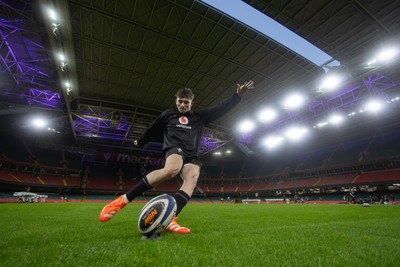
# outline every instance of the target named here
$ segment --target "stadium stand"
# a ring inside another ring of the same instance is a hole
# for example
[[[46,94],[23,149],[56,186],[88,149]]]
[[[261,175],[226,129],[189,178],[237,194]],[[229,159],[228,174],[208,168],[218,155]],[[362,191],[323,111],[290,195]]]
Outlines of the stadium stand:
[[[0,176],[1,180],[5,181],[9,181],[13,183],[25,183],[22,181],[17,177],[9,171],[4,170],[0,170]]]
[[[346,143],[346,144],[342,143],[329,159],[327,163],[327,166],[331,166],[342,165],[357,162],[359,161],[360,154],[363,152],[368,144],[368,140],[364,139],[360,139],[355,141]]]
[[[35,177],[44,185],[52,185],[61,186],[65,186],[63,179],[63,178],[57,175],[41,174],[40,174]]]
[[[87,180],[86,189],[91,189],[108,190],[115,191],[119,190],[119,182],[117,177],[111,177],[93,176],[89,176]]]
[[[198,188],[194,197],[223,197],[265,199],[281,199],[283,195],[293,196],[294,192],[303,192],[310,199],[329,199],[327,193],[331,195],[344,189],[354,188],[360,192],[365,189],[361,186],[370,185],[369,190],[375,185],[386,185],[376,190],[389,190],[389,186],[397,190],[393,184],[400,182],[399,147],[396,134],[376,135],[372,138],[361,139],[356,142],[344,142],[339,146],[326,146],[322,149],[315,149],[294,155],[289,152],[278,156],[268,155],[262,158],[256,158],[250,157],[242,161],[206,162],[203,166]],[[63,191],[76,201],[97,201],[110,198],[127,191],[139,181],[142,170],[131,166],[107,165],[96,163],[93,157],[85,157],[81,154],[68,152],[64,149],[58,150],[53,148],[37,147],[28,142],[19,142],[15,144],[6,144],[1,148],[0,161],[0,184],[2,189],[11,190],[15,189],[22,190],[26,187],[42,192],[48,192],[50,201],[57,201],[61,200],[59,191]],[[180,186],[182,181],[178,179],[172,179],[149,191],[150,195],[175,192]],[[75,193],[82,196],[73,198]],[[21,151],[16,154],[16,148]],[[344,192],[341,196],[348,194]]]
[[[204,162],[202,172],[203,172],[203,176],[215,178],[220,177],[221,173],[221,169],[220,168],[217,164],[210,162]]]
[[[309,178],[297,179],[291,182],[286,188],[294,188],[292,189],[299,188],[308,188],[313,186],[317,184],[320,180],[320,178],[318,177],[311,177]]]
[[[122,186],[124,190],[127,190],[131,188],[139,181],[137,177],[122,177]]]
[[[395,169],[397,170],[374,171],[375,172],[362,173],[352,182],[357,184],[368,183],[387,183],[385,182],[399,183],[400,181],[400,169]]]
[[[227,185],[223,184],[225,185],[221,186],[221,192],[238,192],[239,190],[239,185]]]
[[[30,157],[29,153],[26,149],[23,142],[17,140],[11,136],[5,135],[7,136],[3,136],[0,140],[2,154],[4,158],[18,161],[25,162],[34,163]]]
[[[79,155],[75,154],[63,150],[62,153],[62,161],[65,162],[65,167],[63,164],[63,167],[74,169],[80,169],[82,165],[82,155],[78,154]]]
[[[180,178],[174,178],[172,179],[167,181],[163,183],[152,189],[153,191],[162,192],[174,192],[178,191],[182,183],[181,184]]]
[[[13,172],[9,172],[9,176],[10,176],[16,179],[15,180],[19,181],[23,184],[30,185],[40,184],[44,184],[44,182],[39,179],[38,178],[34,173],[30,173],[19,171],[15,172],[14,170]]]
[[[348,185],[352,183],[353,181],[357,176],[357,174],[355,173],[351,173],[349,174],[343,174],[327,175],[323,176],[319,181],[314,184],[316,186],[324,186],[343,185]]]
[[[304,155],[305,157],[302,168],[305,169],[309,169],[320,168],[324,166],[324,165],[327,161],[330,155],[333,153],[334,149],[333,147],[328,147],[314,151],[313,152],[312,154]]]
[[[258,160],[247,160],[244,165],[242,172],[243,172],[243,177],[255,177],[259,176],[259,170],[261,165]]]
[[[222,188],[221,185],[215,185],[209,184],[204,186],[203,187],[205,192],[211,192],[218,193],[222,192]]]
[[[364,160],[377,160],[385,158],[396,157],[400,156],[400,142],[397,141],[400,134],[400,132],[390,133],[385,135],[381,134],[376,135],[368,149],[365,152]]]
[[[246,191],[252,191],[256,192],[263,191],[266,186],[264,183],[257,183],[253,185],[247,188],[249,189]]]
[[[222,168],[222,173],[224,174],[224,178],[238,178],[244,174],[242,173],[244,162],[234,161],[236,162],[231,162],[227,164],[221,164]]]

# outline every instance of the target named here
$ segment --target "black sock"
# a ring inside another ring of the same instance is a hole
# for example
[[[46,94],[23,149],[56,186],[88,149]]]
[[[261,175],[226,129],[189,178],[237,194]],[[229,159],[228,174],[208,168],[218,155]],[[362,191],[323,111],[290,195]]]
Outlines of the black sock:
[[[138,184],[132,188],[126,193],[126,197],[129,202],[131,202],[134,198],[151,188],[152,188],[149,184],[148,180],[146,176],[144,176],[142,180],[140,180]]]
[[[183,191],[181,190],[179,190],[174,196],[174,197],[176,201],[177,207],[176,216],[178,216],[178,215],[188,202],[190,200],[190,196]]]

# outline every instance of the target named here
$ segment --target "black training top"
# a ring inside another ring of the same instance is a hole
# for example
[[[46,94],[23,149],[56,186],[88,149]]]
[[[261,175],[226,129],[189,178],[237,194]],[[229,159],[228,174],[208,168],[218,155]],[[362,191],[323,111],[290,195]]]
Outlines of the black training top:
[[[144,145],[150,141],[163,142],[163,151],[166,151],[171,148],[176,147],[181,148],[186,156],[197,157],[198,155],[200,140],[202,133],[203,126],[221,117],[239,103],[241,97],[236,93],[230,97],[213,107],[198,110],[194,110],[184,113],[179,112],[177,108],[169,109],[163,112],[149,127],[138,141],[138,145]]]

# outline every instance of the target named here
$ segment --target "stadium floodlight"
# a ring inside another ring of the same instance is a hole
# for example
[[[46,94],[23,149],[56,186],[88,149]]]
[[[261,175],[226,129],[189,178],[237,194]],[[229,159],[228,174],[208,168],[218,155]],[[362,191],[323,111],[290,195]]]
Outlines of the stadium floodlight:
[[[378,61],[376,59],[374,59],[370,60],[367,64],[368,66],[372,66]]]
[[[391,47],[383,50],[378,53],[377,58],[380,62],[387,62],[393,60],[397,55],[399,51],[396,49],[392,47]]]
[[[320,86],[319,87],[320,90],[326,91],[330,91],[337,88],[341,83],[343,79],[340,75],[336,74],[330,74],[326,76],[325,76],[322,81]]]
[[[303,105],[305,101],[305,97],[297,93],[294,93],[290,95],[284,100],[284,108],[287,109],[294,110],[299,108]]]
[[[288,139],[292,141],[296,141],[300,140],[305,137],[305,136],[308,131],[309,130],[305,127],[299,127],[293,126],[286,130],[285,134]]]
[[[344,118],[342,115],[336,114],[334,114],[330,116],[329,121],[332,124],[337,125],[343,122]]]
[[[389,101],[386,102],[388,103],[398,101],[400,100],[400,97],[397,97],[393,98]]]
[[[47,9],[47,14],[49,18],[50,18],[52,22],[56,22],[58,19],[57,13],[52,9],[50,8]]]
[[[64,54],[63,53],[59,53],[58,56],[58,60],[59,58],[60,62],[65,62],[66,60],[66,58]]]
[[[32,120],[32,125],[35,127],[40,129],[46,127],[47,125],[47,121],[45,119],[38,117]]]
[[[67,92],[67,95],[69,95],[72,90],[71,83],[68,81],[67,80],[64,84]]]
[[[284,138],[280,136],[276,136],[272,135],[274,136],[268,136],[268,137],[264,139],[262,143],[266,146],[268,147],[266,148],[272,149],[278,147],[284,140]]]
[[[385,63],[391,62],[393,60],[397,57],[399,53],[399,49],[394,47],[388,47],[384,49],[383,49],[376,54],[375,58],[373,58],[369,61],[367,65],[370,66],[375,66],[380,63],[380,64]]]
[[[366,111],[375,112],[379,112],[383,107],[383,103],[377,100],[371,100],[366,103],[366,107],[365,109]]]
[[[255,125],[252,121],[248,120],[244,120],[246,121],[242,121],[239,125],[239,131],[242,133],[248,133],[252,131],[255,127]]]
[[[324,121],[322,122],[320,122],[315,125],[314,128],[318,128],[316,127],[320,128],[324,127],[329,124],[327,123],[329,122]]]
[[[259,121],[264,123],[271,122],[277,117],[277,112],[275,110],[268,108],[261,110],[258,115],[258,117]]]

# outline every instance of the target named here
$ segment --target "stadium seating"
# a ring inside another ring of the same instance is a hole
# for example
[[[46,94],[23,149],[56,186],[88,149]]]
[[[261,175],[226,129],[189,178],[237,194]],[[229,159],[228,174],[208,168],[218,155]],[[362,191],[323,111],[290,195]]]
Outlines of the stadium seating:
[[[15,160],[19,161],[24,162],[34,163],[30,157],[29,151],[26,148],[23,142],[19,141],[18,142],[15,138],[5,135],[7,136],[3,136],[0,140],[1,149],[3,157],[10,160]]]
[[[332,155],[327,165],[329,166],[346,165],[344,164],[354,163],[359,161],[360,155],[365,149],[368,146],[369,140],[365,139],[361,139],[352,142],[342,143],[338,148]]]
[[[205,176],[215,178],[220,177],[221,173],[221,170],[218,165],[217,165],[213,163],[204,162],[203,168],[202,171],[205,175]]]
[[[370,146],[365,155],[364,160],[376,160],[380,159],[393,157],[400,156],[400,142],[398,142],[398,138],[400,134],[398,131],[393,133],[389,133],[385,135],[379,133],[373,140]]]
[[[325,147],[325,148],[314,151],[305,156],[302,167],[302,169],[313,169],[323,167],[327,160],[334,151],[334,147]]]
[[[358,184],[361,183],[375,183],[396,182],[400,182],[400,170],[395,170],[377,171],[373,172],[363,173],[357,177],[357,179],[353,182]]]
[[[259,175],[259,170],[262,163],[259,162],[253,159],[249,160],[247,160],[244,165],[242,170],[243,176],[244,177],[255,177]]]
[[[9,171],[4,170],[0,170],[0,180],[7,181],[14,183],[25,183],[22,181],[17,177]]]
[[[218,193],[222,192],[222,190],[221,185],[214,185],[208,184],[210,185],[206,185],[201,188],[206,192],[217,192],[215,193],[219,192]]]
[[[39,180],[39,182],[45,185],[52,185],[61,186],[65,186],[63,181],[62,177],[54,175],[44,174],[40,174],[35,177]]]
[[[221,186],[221,191],[224,192],[236,192],[240,191],[239,188],[239,186],[237,185],[223,185],[225,186]]]
[[[29,185],[40,184],[44,184],[32,173],[20,172],[12,171],[14,172],[9,172],[9,176],[13,177],[15,180],[19,181],[23,184]]]
[[[351,173],[349,174],[342,174],[326,175],[323,177],[316,183],[314,185],[319,187],[323,186],[342,185],[348,185],[352,183],[353,181],[357,176],[357,174],[355,173]]]
[[[119,182],[117,177],[112,177],[90,176],[89,175],[88,180],[86,187],[88,189],[97,189],[108,190],[112,190],[116,191],[119,190]]]
[[[320,181],[320,178],[318,177],[312,177],[310,178],[303,178],[297,179],[288,184],[289,185],[285,188],[294,188],[292,189],[299,188],[306,188],[314,186],[316,183]]]
[[[244,162],[231,162],[231,163],[221,165],[224,167],[223,170],[224,178],[239,178],[242,174],[243,176],[242,171]]]
[[[257,183],[249,187],[247,191],[251,191],[255,192],[264,191],[266,186],[266,184],[264,183]]]
[[[63,183],[65,187],[80,187],[81,183],[81,179],[80,176],[75,176],[77,175],[72,176],[72,175],[67,177],[63,176],[62,179],[63,177]]]
[[[294,155],[288,153],[277,156],[270,154],[262,158],[248,158],[242,161],[224,162],[209,162],[204,164],[199,181],[200,191],[196,191],[197,195],[205,193],[211,196],[250,196],[254,198],[256,193],[271,194],[314,188],[348,187],[366,184],[391,184],[400,182],[400,170],[377,170],[378,168],[397,167],[384,162],[399,156],[400,145],[397,141],[398,132],[391,134],[377,135],[372,138],[362,138],[354,142],[343,142],[341,146],[334,145],[326,146],[322,149],[314,148],[310,151]],[[0,156],[2,167],[0,171],[0,183],[9,185],[34,187],[55,192],[60,188],[80,190],[93,194],[119,194],[125,192],[137,184],[140,180],[142,169],[130,166],[119,166],[115,165],[107,166],[94,162],[94,158],[86,159],[82,162],[83,154],[74,154],[66,151],[55,150],[36,147],[28,142],[24,142],[8,144],[4,140]],[[178,190],[182,183],[181,179],[171,179],[150,190],[150,194],[156,194],[160,192],[172,193]],[[361,164],[365,164],[362,168],[357,168]],[[23,152],[16,153],[16,149]]]
[[[172,178],[174,179],[171,179],[162,183],[156,187],[152,189],[153,191],[164,192],[175,192],[179,190],[181,184],[180,179],[176,178]]]

